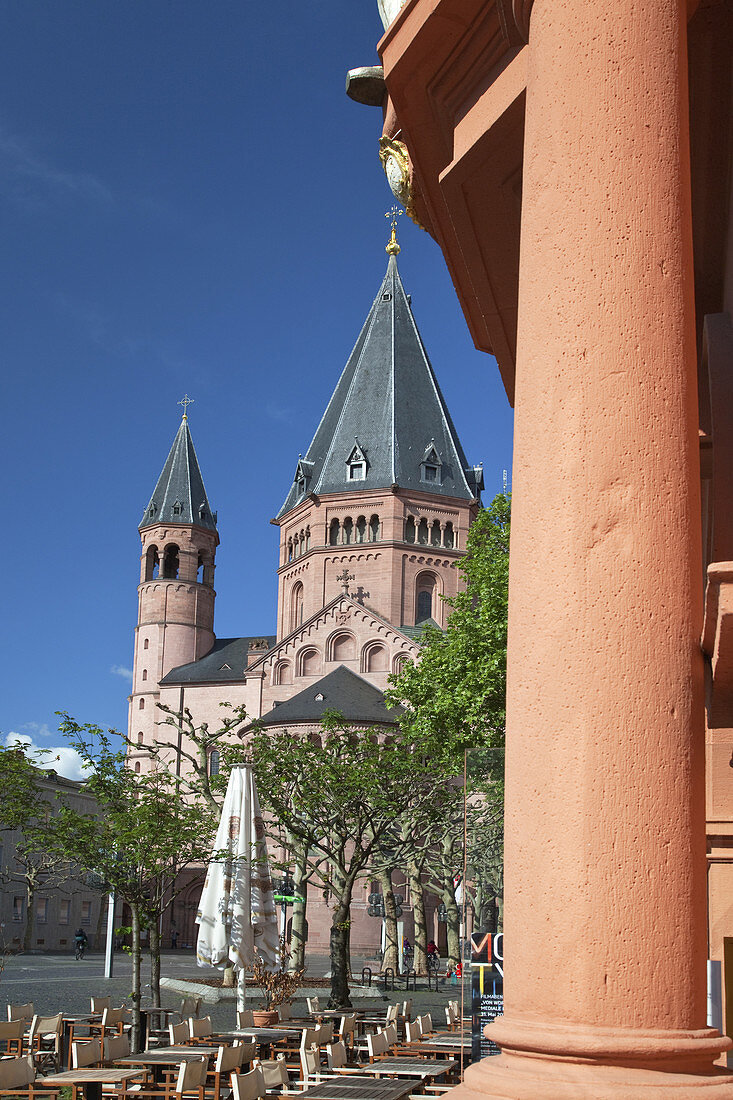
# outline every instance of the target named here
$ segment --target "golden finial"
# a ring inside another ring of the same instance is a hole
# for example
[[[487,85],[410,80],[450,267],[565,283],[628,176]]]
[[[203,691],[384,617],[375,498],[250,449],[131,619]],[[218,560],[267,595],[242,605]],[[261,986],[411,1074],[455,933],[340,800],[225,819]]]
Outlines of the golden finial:
[[[395,256],[399,254],[401,250],[396,238],[397,217],[403,214],[403,210],[395,205],[389,211],[385,213],[385,217],[391,220],[391,237],[385,249],[389,256]]]
[[[184,396],[184,399],[178,402],[179,405],[183,406],[184,410],[182,419],[187,421],[187,409],[188,405],[194,403],[194,399],[189,399],[187,392]]]

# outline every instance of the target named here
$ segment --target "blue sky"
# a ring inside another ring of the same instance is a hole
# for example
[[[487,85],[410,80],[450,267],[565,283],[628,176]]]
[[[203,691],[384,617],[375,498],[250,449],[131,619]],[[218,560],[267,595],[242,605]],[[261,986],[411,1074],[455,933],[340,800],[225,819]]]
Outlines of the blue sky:
[[[352,103],[343,92],[347,68],[374,63],[381,26],[373,0],[264,4],[227,0],[63,0],[5,0],[0,48],[0,300],[5,528],[2,731],[22,733],[41,746],[57,746],[55,710],[67,710],[80,721],[125,728],[139,564],[138,524],[179,423],[183,393],[191,394],[190,424],[212,507],[218,509],[221,544],[217,556],[217,634],[225,636],[274,631],[278,531],[268,523],[282,502],[385,272],[386,211],[392,201],[377,157],[381,112]],[[470,462],[483,461],[489,497],[511,462],[511,414],[493,359],[474,349],[440,251],[431,239],[402,216],[400,270],[421,331]]]

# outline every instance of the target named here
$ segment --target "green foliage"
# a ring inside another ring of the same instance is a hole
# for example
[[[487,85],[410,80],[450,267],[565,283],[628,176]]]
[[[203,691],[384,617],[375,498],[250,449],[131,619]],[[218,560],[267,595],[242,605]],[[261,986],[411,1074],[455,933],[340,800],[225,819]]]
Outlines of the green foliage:
[[[24,744],[19,741],[8,747],[0,747],[0,831],[22,829],[33,820],[43,814],[43,806],[38,781],[38,768],[28,758]]]
[[[457,772],[463,768],[463,754],[465,749],[498,747],[503,744],[505,710],[510,498],[500,494],[479,514],[469,530],[466,556],[456,565],[467,587],[447,602],[452,609],[445,633],[430,627],[423,634],[424,645],[417,665],[408,664],[398,677],[392,677],[388,699],[393,703],[405,703],[408,709],[401,725],[414,741],[441,761],[443,768]]]

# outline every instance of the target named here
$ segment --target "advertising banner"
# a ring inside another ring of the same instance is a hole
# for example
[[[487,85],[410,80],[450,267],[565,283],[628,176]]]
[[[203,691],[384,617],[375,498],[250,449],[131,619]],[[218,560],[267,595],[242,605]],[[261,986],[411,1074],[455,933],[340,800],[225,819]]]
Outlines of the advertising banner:
[[[503,1013],[503,932],[474,931],[471,938],[472,993],[472,1061],[475,1062],[484,1057],[500,1053],[500,1048],[484,1036],[484,1027]]]

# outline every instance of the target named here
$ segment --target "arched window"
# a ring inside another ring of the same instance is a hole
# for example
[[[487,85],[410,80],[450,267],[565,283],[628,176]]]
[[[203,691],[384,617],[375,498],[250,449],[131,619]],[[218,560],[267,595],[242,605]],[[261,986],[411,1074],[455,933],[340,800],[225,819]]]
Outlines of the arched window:
[[[344,545],[350,545],[352,541],[353,531],[353,523],[352,518],[348,517],[344,519],[342,529],[342,541]]]
[[[142,681],[146,681],[147,679],[147,670],[143,670],[142,673]]]
[[[157,546],[153,545],[148,548],[146,555],[145,580],[149,581],[157,578],[159,574],[159,555]]]
[[[145,638],[143,645],[143,649],[148,651],[149,647],[149,639]]]
[[[308,526],[305,531],[305,550],[306,552],[310,550],[310,540],[311,538],[310,527]]]
[[[417,531],[417,542],[421,545],[428,545],[428,527],[427,520],[423,518],[420,520]]]
[[[292,684],[292,667],[289,661],[279,661],[275,666],[273,677],[274,684],[278,686]]]
[[[204,567],[204,563],[203,556],[199,553],[197,563],[197,568],[196,579],[197,583],[203,583]]]
[[[405,541],[409,543],[415,543],[416,539],[416,528],[414,519],[411,515],[407,520],[405,526]]]
[[[293,586],[291,594],[291,631],[296,629],[302,624],[303,618],[303,610],[304,590],[302,582],[298,581]]]
[[[302,650],[298,656],[298,671],[300,676],[311,676],[320,673],[320,656],[318,650],[310,646],[309,648]]]
[[[135,773],[140,773],[141,769],[140,761],[136,761],[138,762],[135,762],[134,769]]]
[[[366,542],[366,533],[367,525],[365,516],[359,516],[356,522],[356,537],[355,541],[360,544]]]
[[[394,658],[393,667],[394,674],[399,676],[408,663],[410,659],[407,654],[399,654]]]
[[[340,529],[340,524],[338,519],[334,518],[330,523],[329,534],[329,545],[334,546],[338,545]]]
[[[362,670],[366,672],[380,672],[389,670],[389,655],[386,647],[379,643],[369,643],[364,649],[362,659]]]
[[[144,698],[141,698],[139,702],[139,710],[144,710],[145,708],[145,702]]]
[[[144,736],[142,731],[139,731],[137,735],[137,743],[142,746]]]
[[[344,631],[335,635],[330,639],[328,649],[328,659],[341,662],[354,660],[356,656],[356,645],[354,637],[349,633]]]
[[[430,535],[430,544],[435,547],[440,547],[441,543],[441,535],[440,522],[436,520],[431,524]]]
[[[293,542],[291,537],[287,544],[287,562],[291,561],[293,558]]]
[[[214,749],[209,753],[208,762],[208,766],[209,776],[214,776],[219,774],[220,766],[220,754],[218,750]]]
[[[179,549],[177,545],[172,544],[165,548],[163,568],[163,577],[166,579],[177,579],[179,575]]]
[[[452,522],[448,522],[446,525],[444,535],[444,546],[447,548],[454,548],[456,544],[454,532],[454,528]]]
[[[374,542],[379,541],[381,534],[381,529],[380,520],[378,515],[372,515],[370,522],[370,541]]]
[[[427,573],[421,573],[416,580],[416,612],[415,621],[416,625],[434,617],[434,613],[437,590],[437,581],[434,575]]]

